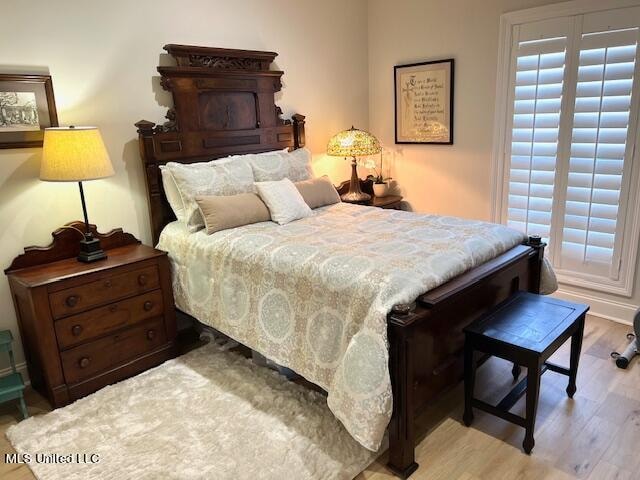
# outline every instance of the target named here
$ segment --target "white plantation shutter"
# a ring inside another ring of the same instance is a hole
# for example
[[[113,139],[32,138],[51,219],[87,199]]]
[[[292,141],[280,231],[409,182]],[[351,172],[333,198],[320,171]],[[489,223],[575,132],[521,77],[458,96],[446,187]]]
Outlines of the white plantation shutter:
[[[549,244],[549,256],[561,279],[578,279],[578,285],[601,287],[611,291],[633,278],[633,266],[622,263],[623,252],[638,248],[638,239],[633,239],[629,210],[639,202],[631,181],[637,131],[638,102],[637,55],[640,21],[640,8],[634,7],[552,19],[514,26],[512,43],[507,142],[504,149],[506,162],[503,219],[509,226],[527,233],[541,235]]]
[[[509,226],[526,232],[548,238],[550,231],[560,114],[565,62],[565,51],[566,37],[520,42],[517,48],[511,146],[508,210],[507,222]]]
[[[576,94],[567,186],[565,213],[560,261],[561,268],[616,278],[619,260],[616,250],[616,237],[622,234],[620,227],[624,224],[620,218],[624,213],[620,209],[626,151],[630,114],[633,80],[635,68],[638,28],[620,31],[591,33],[583,35],[580,47]]]

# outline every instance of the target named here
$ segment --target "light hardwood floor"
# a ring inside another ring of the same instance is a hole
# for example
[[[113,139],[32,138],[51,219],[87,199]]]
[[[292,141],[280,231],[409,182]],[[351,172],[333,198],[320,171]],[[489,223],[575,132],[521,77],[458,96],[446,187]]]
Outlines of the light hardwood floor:
[[[587,321],[578,378],[578,391],[572,401],[565,396],[566,378],[549,371],[543,376],[536,427],[536,445],[531,456],[524,455],[521,448],[524,430],[477,410],[473,427],[467,428],[461,422],[463,405],[462,384],[451,390],[419,417],[419,443],[416,454],[420,468],[411,479],[479,480],[551,479],[630,480],[640,478],[640,365],[637,359],[626,371],[616,368],[609,355],[612,350],[624,348],[628,327],[590,316]],[[478,370],[476,396],[497,403],[511,386],[510,364],[493,357]],[[4,480],[34,479],[26,465],[6,465],[3,460],[0,464],[0,478]],[[378,480],[394,478],[384,468],[384,455],[359,476],[357,480]],[[14,405],[1,405],[0,410],[0,432],[20,419]],[[29,392],[27,399],[31,415],[48,411],[48,404],[37,393]],[[559,363],[567,362],[569,350],[567,344],[552,359]],[[5,437],[0,435],[0,453],[4,461],[4,454],[13,450]],[[515,413],[524,414],[524,398],[514,408]]]

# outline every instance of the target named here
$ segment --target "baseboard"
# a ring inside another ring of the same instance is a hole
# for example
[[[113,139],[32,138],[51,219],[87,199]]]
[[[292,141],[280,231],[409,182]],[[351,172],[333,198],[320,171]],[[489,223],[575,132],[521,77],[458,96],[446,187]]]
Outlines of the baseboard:
[[[30,385],[30,381],[27,368],[26,362],[21,362],[23,363],[16,364],[16,368],[19,373],[21,373],[25,385]],[[8,367],[0,370],[0,377],[10,374],[12,371],[11,367]]]
[[[574,302],[588,304],[590,307],[589,315],[595,316],[627,325],[632,325],[635,314],[638,308],[636,305],[604,299],[584,293],[571,292],[560,289],[552,295],[562,299]]]

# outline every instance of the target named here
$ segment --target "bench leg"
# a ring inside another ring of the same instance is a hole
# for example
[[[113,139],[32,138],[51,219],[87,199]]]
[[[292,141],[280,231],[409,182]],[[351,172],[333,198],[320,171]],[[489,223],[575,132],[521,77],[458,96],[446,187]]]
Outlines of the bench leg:
[[[585,316],[584,316],[579,320],[579,324],[578,328],[571,338],[571,346],[569,376],[569,382],[566,391],[567,395],[572,398],[576,391],[576,382],[578,366],[582,343],[584,330]]]
[[[534,437],[534,433],[540,387],[541,371],[540,365],[529,365],[527,373],[526,404],[526,414],[525,437],[523,443],[523,448],[526,454],[530,454],[535,444]]]
[[[517,381],[521,373],[521,369],[522,370],[520,365],[514,362],[512,370],[512,374],[514,381]]]
[[[476,364],[474,361],[474,350],[467,340],[465,343],[464,356],[464,379],[465,401],[465,407],[463,417],[463,421],[466,426],[470,426],[474,418],[473,414],[472,403],[474,392],[476,369]]]

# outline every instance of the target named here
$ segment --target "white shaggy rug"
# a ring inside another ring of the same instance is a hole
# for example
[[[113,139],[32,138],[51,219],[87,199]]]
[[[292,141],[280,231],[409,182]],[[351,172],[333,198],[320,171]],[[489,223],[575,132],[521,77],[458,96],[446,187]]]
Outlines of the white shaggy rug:
[[[68,406],[44,415],[30,418],[8,429],[6,435],[17,452],[31,454],[30,468],[39,479],[89,480],[212,479],[351,479],[372,462],[376,455],[360,446],[345,430],[328,409],[323,395],[286,380],[271,370],[257,366],[238,354],[225,351],[216,345],[210,344],[130,379],[105,388]],[[71,455],[74,463],[35,463],[37,453]],[[77,453],[86,455],[99,454],[99,463],[77,463]]]

